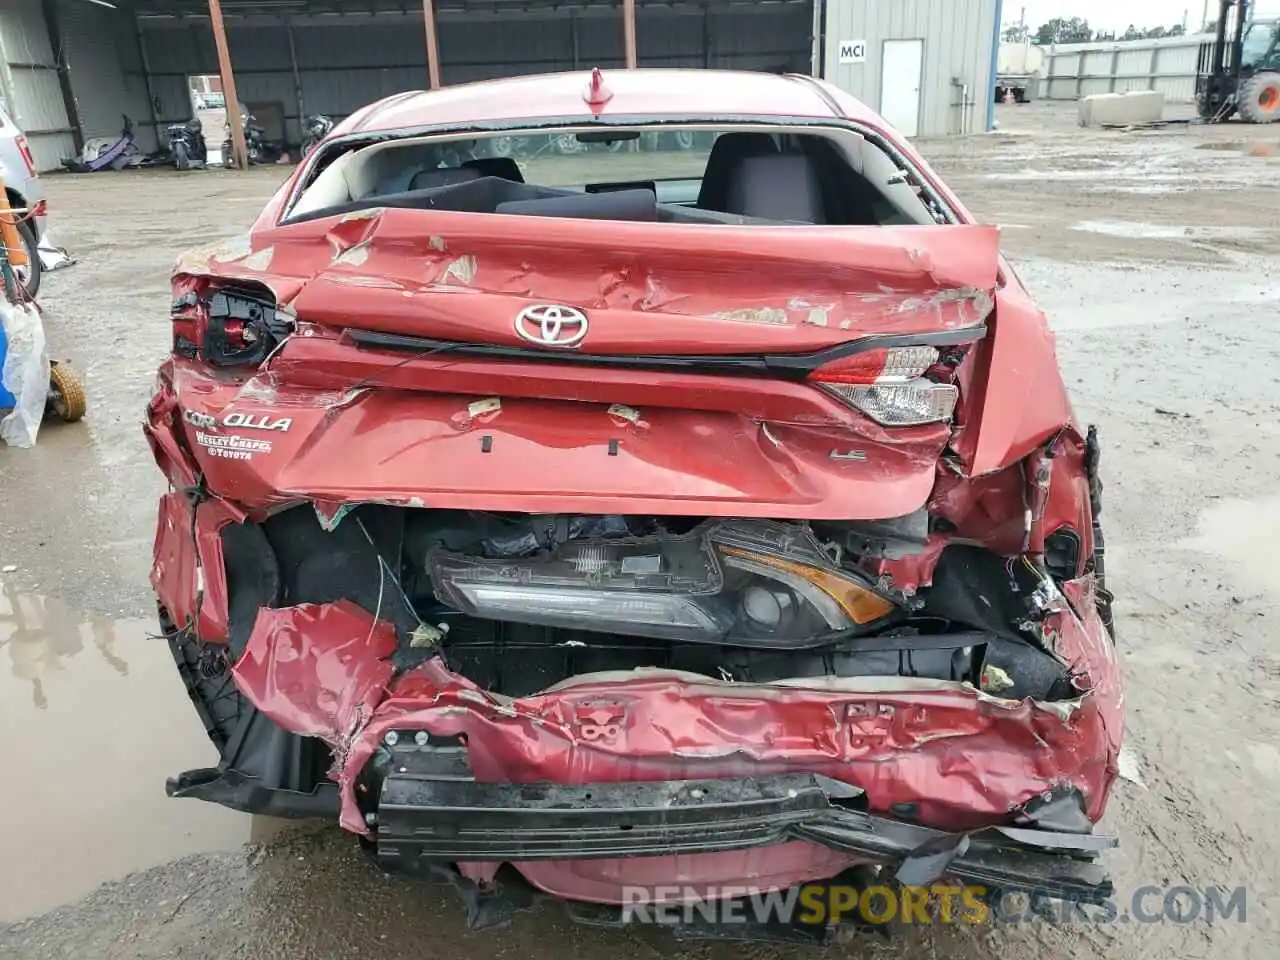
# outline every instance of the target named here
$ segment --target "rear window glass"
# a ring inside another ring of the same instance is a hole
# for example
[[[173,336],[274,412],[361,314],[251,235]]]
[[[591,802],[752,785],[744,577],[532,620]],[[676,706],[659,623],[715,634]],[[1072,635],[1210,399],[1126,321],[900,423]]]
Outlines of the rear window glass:
[[[449,140],[409,138],[362,147],[330,160],[309,184],[289,214],[293,218],[320,216],[374,206],[399,206],[498,214],[664,222],[868,225],[936,222],[939,218],[923,202],[913,176],[879,148],[851,130],[829,135],[764,127],[713,129],[668,126],[663,128],[564,130]]]

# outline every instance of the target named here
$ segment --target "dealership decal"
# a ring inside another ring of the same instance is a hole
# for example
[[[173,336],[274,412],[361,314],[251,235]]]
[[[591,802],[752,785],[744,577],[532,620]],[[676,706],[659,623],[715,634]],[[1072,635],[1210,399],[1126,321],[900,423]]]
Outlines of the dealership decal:
[[[270,441],[252,437],[246,437],[236,434],[215,434],[197,431],[195,435],[196,442],[206,450],[209,455],[223,459],[250,460],[256,453],[271,453],[272,445]]]
[[[292,424],[292,418],[274,418],[265,414],[228,413],[219,420],[210,414],[186,409],[183,415],[184,420],[197,428],[206,429],[215,429],[219,426],[285,432],[290,431]]]
[[[223,426],[286,432],[291,428],[292,418],[282,418],[276,419],[264,414],[259,415],[238,413],[230,413],[223,417],[221,422]]]

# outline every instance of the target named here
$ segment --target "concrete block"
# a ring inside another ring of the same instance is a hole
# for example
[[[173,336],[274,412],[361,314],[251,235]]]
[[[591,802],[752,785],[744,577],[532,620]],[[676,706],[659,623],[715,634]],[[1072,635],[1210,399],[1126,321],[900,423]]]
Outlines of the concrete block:
[[[1132,92],[1100,94],[1083,97],[1078,102],[1078,122],[1082,126],[1116,125],[1154,123],[1162,120],[1165,97],[1162,91],[1130,91]]]

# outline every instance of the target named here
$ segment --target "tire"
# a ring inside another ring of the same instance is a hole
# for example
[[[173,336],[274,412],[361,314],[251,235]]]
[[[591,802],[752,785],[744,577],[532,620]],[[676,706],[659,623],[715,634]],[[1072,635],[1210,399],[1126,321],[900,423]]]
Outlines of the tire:
[[[1241,83],[1238,93],[1238,111],[1242,119],[1250,123],[1261,124],[1280,122],[1280,72],[1264,72],[1256,74]]]
[[[177,170],[184,171],[190,169],[191,165],[187,148],[184,143],[178,142],[173,148],[175,166]]]
[[[34,225],[25,220],[18,222],[18,229],[28,261],[27,268],[16,268],[15,272],[28,297],[33,299],[37,296],[40,286],[43,270],[38,251],[38,240],[36,236]]]
[[[693,131],[681,130],[673,133],[673,140],[676,148],[683,151],[691,150],[694,146],[695,142],[695,135]]]
[[[51,385],[53,396],[53,409],[57,416],[64,422],[70,423],[79,421],[86,413],[87,403],[82,383],[79,377],[71,367],[64,363],[52,362],[51,367]]]

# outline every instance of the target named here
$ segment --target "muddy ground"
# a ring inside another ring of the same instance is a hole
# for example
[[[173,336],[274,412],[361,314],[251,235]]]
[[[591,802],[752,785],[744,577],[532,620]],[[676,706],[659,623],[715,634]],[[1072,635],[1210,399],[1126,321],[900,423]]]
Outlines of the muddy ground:
[[[1082,419],[1099,424],[1104,443],[1108,553],[1129,690],[1129,779],[1118,784],[1107,819],[1123,843],[1113,861],[1122,906],[1142,884],[1248,887],[1246,921],[922,929],[888,946],[868,939],[826,953],[947,958],[1270,958],[1279,939],[1280,825],[1273,800],[1280,792],[1280,575],[1273,560],[1280,520],[1280,129],[1172,126],[1158,131],[1080,131],[1068,106],[1036,104],[1001,109],[999,133],[921,146],[980,217],[1003,226],[1007,249],[1058,329],[1063,366]],[[43,295],[54,356],[72,360],[87,380],[91,413],[81,426],[46,429],[34,451],[0,450],[0,784],[0,958],[381,958],[448,956],[551,958],[798,956],[822,951],[764,946],[673,944],[652,930],[606,931],[572,927],[555,908],[524,916],[501,934],[468,934],[449,891],[382,878],[335,828],[280,836],[274,825],[197,803],[164,799],[163,777],[214,760],[160,641],[151,637],[148,573],[156,496],[162,489],[138,427],[155,366],[168,348],[166,272],[179,250],[241,230],[286,171],[269,168],[249,172],[150,173],[48,178],[55,235],[81,262],[47,278]]]

